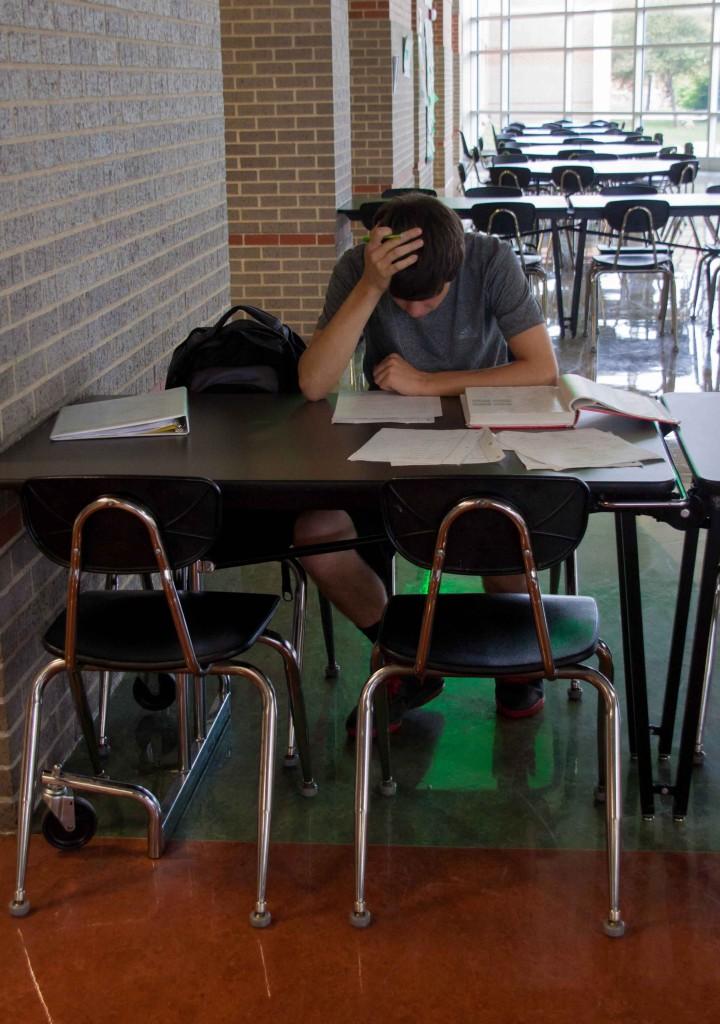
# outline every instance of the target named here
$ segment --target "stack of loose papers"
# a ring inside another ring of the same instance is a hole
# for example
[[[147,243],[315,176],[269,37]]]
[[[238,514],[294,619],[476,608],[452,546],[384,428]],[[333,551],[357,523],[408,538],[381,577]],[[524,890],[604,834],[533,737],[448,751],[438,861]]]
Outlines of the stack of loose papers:
[[[392,393],[378,391],[362,393],[339,393],[332,421],[334,423],[431,423],[443,413],[440,397],[423,397],[403,396]]]
[[[658,454],[626,441],[610,432],[594,428],[581,428],[567,431],[536,431],[528,432],[511,430],[496,432],[495,439],[505,451],[514,451],[528,470],[563,470],[598,467],[619,467],[636,465],[661,458]]]
[[[462,465],[498,462],[504,458],[504,451],[488,429],[427,430],[417,429],[382,428],[364,445],[349,457],[349,461],[388,462],[393,466]]]

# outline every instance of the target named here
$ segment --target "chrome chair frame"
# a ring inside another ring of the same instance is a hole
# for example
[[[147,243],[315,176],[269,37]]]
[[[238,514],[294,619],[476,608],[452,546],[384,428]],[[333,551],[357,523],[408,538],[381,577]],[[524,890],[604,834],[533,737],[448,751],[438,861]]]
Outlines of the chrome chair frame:
[[[88,792],[129,798],[144,807],[148,820],[148,857],[157,858],[162,854],[167,837],[178,820],[229,717],[229,678],[242,676],[253,684],[261,695],[262,707],[258,797],[256,898],[250,921],[254,927],[265,927],[272,921],[266,899],[277,719],[277,700],[271,680],[257,667],[235,660],[203,665],[198,660],[159,527],[151,512],[138,502],[105,494],[86,505],[74,519],[66,596],[66,614],[63,656],[54,658],[35,678],[28,702],[21,773],[15,892],[9,906],[11,916],[24,916],[31,910],[25,886],[32,816],[37,782],[41,782],[43,797],[52,810],[60,808],[62,824],[71,831],[75,824],[73,791]],[[108,665],[97,665],[77,655],[77,622],[83,553],[83,528],[93,515],[111,510],[123,512],[137,519],[145,529],[153,552],[162,590],[168,606],[183,661],[169,667],[176,673],[179,734],[178,776],[163,804],[144,786],[122,782],[109,778],[102,769],[94,726],[82,678],[82,671],[105,672]],[[47,685],[63,671],[67,675],[77,715],[93,767],[93,777],[66,772],[57,763],[51,771],[38,770],[38,750],[43,699]],[[208,676],[218,676],[221,680],[218,706],[210,729],[191,737],[189,678],[202,681]],[[288,676],[291,703],[303,701],[294,649],[268,629],[261,638],[282,654]]]
[[[596,648],[600,671],[579,663],[562,667],[555,664],[533,551],[531,536],[523,516],[513,505],[493,497],[469,497],[456,503],[443,518],[438,531],[415,659],[412,665],[399,663],[383,664],[380,649],[375,647],[372,673],[361,691],[358,706],[358,732],[356,745],[355,820],[355,895],[350,921],[354,927],[366,928],[373,920],[365,899],[369,806],[369,784],[372,737],[372,714],[375,707],[383,774],[380,790],[386,796],[395,795],[396,785],[390,772],[386,727],[387,703],[384,683],[390,676],[413,675],[418,678],[441,674],[428,668],[435,615],[451,528],[462,515],[477,510],[491,510],[507,517],[517,531],[542,668],[538,676],[545,679],[584,679],[598,691],[598,739],[605,785],[601,797],[605,802],[608,869],[609,911],[602,927],[609,937],[621,937],[625,927],[619,907],[622,798],[619,702],[612,683],[613,673],[612,657],[606,645],[600,639]],[[473,666],[465,675],[483,674],[481,666]],[[382,699],[374,700],[379,687]]]
[[[548,293],[546,272],[542,264],[542,256],[538,253],[527,253],[517,215],[514,210],[505,206],[499,206],[490,213],[487,221],[486,230],[489,235],[494,233],[492,229],[496,218],[503,216],[508,216],[512,219],[514,239],[512,241],[514,251],[520,262],[524,275],[528,278],[534,277],[542,284],[542,298],[541,303],[543,315],[547,320],[547,299]],[[498,233],[499,237],[511,239],[511,235],[504,233]],[[479,206],[478,210],[483,210],[483,206]],[[481,230],[475,223],[476,229]]]
[[[625,211],[618,233],[617,246],[612,254],[598,254],[591,259],[586,276],[585,311],[583,336],[587,337],[589,319],[591,324],[591,353],[597,352],[597,327],[599,315],[599,283],[602,276],[608,274],[659,274],[663,280],[663,291],[660,309],[658,316],[660,333],[664,335],[668,296],[671,304],[671,329],[673,340],[673,352],[678,352],[677,335],[677,307],[674,270],[671,253],[665,244],[658,241],[656,224],[650,207],[639,204],[630,207]],[[628,226],[635,214],[645,215],[646,223],[645,231],[648,243],[633,254],[632,248],[623,247],[628,239],[630,230],[639,230]]]

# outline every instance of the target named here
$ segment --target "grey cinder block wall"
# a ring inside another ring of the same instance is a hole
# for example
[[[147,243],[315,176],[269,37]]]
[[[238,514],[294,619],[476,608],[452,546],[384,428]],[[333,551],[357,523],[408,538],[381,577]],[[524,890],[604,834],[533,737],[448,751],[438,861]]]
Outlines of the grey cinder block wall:
[[[229,280],[222,83],[218,0],[116,0],[112,3],[44,0],[0,0],[0,445],[3,449],[56,409],[81,396],[140,392],[162,383],[170,351],[195,326],[218,316],[229,303]],[[0,830],[14,827],[24,700],[44,655],[39,641],[42,629],[63,600],[63,574],[40,557],[22,531],[16,497],[0,491]],[[50,685],[43,737],[44,757],[63,756],[75,742],[76,727],[67,696],[54,695]]]

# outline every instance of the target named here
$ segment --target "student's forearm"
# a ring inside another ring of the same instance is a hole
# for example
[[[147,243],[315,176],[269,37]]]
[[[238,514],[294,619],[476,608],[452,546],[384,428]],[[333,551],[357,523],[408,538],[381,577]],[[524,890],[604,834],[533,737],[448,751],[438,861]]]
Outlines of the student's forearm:
[[[318,400],[323,398],[336,387],[355,350],[367,322],[383,292],[368,286],[361,281],[352,290],[343,304],[325,327],[318,330],[314,333],[307,348],[299,361],[299,384],[302,392],[308,400]]]
[[[467,371],[448,371],[428,374],[427,394],[446,396],[461,394],[468,386],[510,386],[553,385],[557,383],[557,370],[552,364],[542,367],[521,360],[510,363],[484,369]]]

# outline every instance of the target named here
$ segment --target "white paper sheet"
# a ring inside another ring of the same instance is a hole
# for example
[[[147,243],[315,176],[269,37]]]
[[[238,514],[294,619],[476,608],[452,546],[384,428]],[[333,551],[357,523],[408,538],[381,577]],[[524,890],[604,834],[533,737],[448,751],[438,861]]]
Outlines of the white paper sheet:
[[[425,397],[403,396],[392,393],[378,391],[361,393],[339,393],[332,421],[334,423],[379,423],[383,422],[410,423],[431,423],[442,414],[441,398],[432,396]]]
[[[501,461],[505,455],[490,431],[469,429],[445,430],[420,430],[396,428],[382,428],[364,445],[349,457],[349,461],[389,462],[392,466],[453,465],[481,464]]]
[[[580,468],[629,466],[659,459],[659,454],[626,441],[610,432],[591,427],[567,431],[544,431],[540,432],[502,431],[495,434],[496,439],[503,449],[514,451],[528,469],[543,469],[561,471]]]

